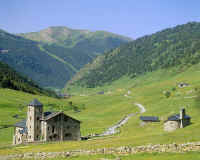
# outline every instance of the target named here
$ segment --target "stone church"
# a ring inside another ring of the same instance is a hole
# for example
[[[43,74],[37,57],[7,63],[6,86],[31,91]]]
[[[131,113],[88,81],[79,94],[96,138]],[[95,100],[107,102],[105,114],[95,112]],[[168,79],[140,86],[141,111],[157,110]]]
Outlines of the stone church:
[[[43,112],[43,105],[36,99],[34,99],[28,106],[27,115],[27,119],[15,124],[13,140],[13,144],[19,144],[32,142],[39,141],[56,141],[75,140],[80,140],[80,121],[73,118],[67,115],[62,112]]]

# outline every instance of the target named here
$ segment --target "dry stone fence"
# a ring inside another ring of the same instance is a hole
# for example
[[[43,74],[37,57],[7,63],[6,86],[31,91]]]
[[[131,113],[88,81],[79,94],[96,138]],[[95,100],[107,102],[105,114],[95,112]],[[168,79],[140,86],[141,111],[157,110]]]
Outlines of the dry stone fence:
[[[177,153],[181,153],[191,151],[200,151],[200,142],[192,142],[194,143],[176,144],[177,143],[169,144],[160,144],[152,145],[152,144],[141,146],[132,147],[128,146],[124,146],[116,148],[106,148],[91,150],[76,150],[60,152],[45,152],[31,153],[33,152],[28,153],[11,155],[1,156],[0,157],[1,160],[20,159],[45,159],[49,158],[64,157],[62,158],[73,156],[82,155],[86,155],[105,154],[118,154],[120,155],[127,154],[146,153],[151,153],[155,152],[160,153],[168,152]]]

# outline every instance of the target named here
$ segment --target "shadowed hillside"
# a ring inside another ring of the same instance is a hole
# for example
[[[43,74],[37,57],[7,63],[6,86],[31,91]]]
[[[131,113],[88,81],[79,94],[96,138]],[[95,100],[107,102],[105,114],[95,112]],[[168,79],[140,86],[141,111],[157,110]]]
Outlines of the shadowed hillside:
[[[1,62],[0,63],[0,88],[7,88],[21,91],[33,94],[37,94],[52,95],[56,96],[55,95],[52,91],[52,93],[49,91],[44,90],[37,85],[30,79],[24,77],[20,75],[8,66],[8,65]]]
[[[117,47],[122,44],[131,40],[128,38],[105,32],[94,32],[74,30],[66,28],[60,27],[52,27],[37,33],[22,34],[24,37],[19,36],[8,33],[0,29],[0,60],[8,64],[12,67],[17,71],[29,77],[39,84],[40,86],[44,87],[59,88],[63,88],[68,80],[82,67],[86,64],[92,61],[96,56],[98,54],[102,53],[107,50]],[[33,40],[30,40],[24,38],[29,38]]]

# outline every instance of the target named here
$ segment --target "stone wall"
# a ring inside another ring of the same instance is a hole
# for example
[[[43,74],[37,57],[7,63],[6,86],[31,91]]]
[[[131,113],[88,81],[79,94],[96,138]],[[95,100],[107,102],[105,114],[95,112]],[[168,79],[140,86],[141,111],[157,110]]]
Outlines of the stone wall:
[[[64,118],[63,129],[63,140],[80,140],[80,135],[81,137],[80,130],[80,123],[74,120],[69,117],[65,116]]]
[[[40,118],[42,118],[43,109],[42,107],[28,106],[27,116],[27,120],[26,124],[28,131],[28,142],[30,142],[39,141],[41,136],[41,125]]]
[[[49,120],[44,122],[42,122],[42,134],[44,138],[43,140],[46,141],[51,141],[74,140],[80,140],[80,123],[73,119],[63,114],[61,114]]]
[[[164,123],[164,130],[170,132],[171,132],[179,128],[180,128],[180,123],[177,121],[168,121]]]
[[[23,131],[23,128],[15,127],[15,132],[13,138],[13,143],[14,145],[24,143],[26,142],[27,137],[28,136],[24,133],[25,134],[19,133]]]
[[[61,152],[48,152],[30,153],[18,154],[12,155],[0,156],[0,159],[4,160],[17,159],[43,159],[50,158],[63,157],[63,158],[72,156],[81,155],[86,155],[105,154],[127,154],[146,153],[151,153],[155,152],[160,153],[168,152],[175,153],[179,153],[193,151],[200,151],[200,142],[194,142],[192,143],[178,144],[172,143],[174,144],[165,144],[149,145],[133,147],[128,146],[124,146],[116,148],[107,148],[91,150],[76,150]]]

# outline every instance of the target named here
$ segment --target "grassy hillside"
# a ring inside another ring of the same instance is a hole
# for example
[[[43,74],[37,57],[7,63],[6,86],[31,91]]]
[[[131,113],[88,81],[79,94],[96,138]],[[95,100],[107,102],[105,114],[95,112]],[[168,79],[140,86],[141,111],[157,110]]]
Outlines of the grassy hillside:
[[[45,87],[49,86],[54,87],[62,87],[70,77],[71,76],[75,73],[69,66],[59,61],[53,57],[48,55],[45,51],[40,49],[38,42],[31,41],[18,36],[13,35],[3,31],[0,31],[0,59],[1,61],[6,63],[13,68],[18,72],[32,79],[40,85]]]
[[[115,48],[122,44],[126,43],[131,40],[130,38],[107,32],[103,31],[100,31],[92,32],[88,30],[81,30],[71,29],[66,27],[60,26],[56,26],[58,27],[50,27],[46,29],[42,30],[38,32],[34,32],[22,34],[19,34],[19,35],[32,40],[46,43],[50,44],[54,44],[67,48],[71,48],[73,52],[73,50],[79,50],[80,53],[84,52],[91,56],[102,53],[113,48]]]
[[[75,85],[89,87],[94,87],[103,85],[106,83],[111,83],[116,80],[126,75],[132,78],[147,72],[151,72],[159,69],[168,68],[174,66],[190,66],[200,62],[200,23],[193,22],[189,23],[164,30],[148,36],[145,36],[122,46],[104,54],[96,59],[90,64],[77,73],[70,83]]]
[[[130,39],[115,35],[110,33],[104,32],[97,32],[97,33],[67,29],[60,27],[53,27],[43,31],[34,33],[27,34],[23,34],[22,36],[10,34],[0,29],[0,60],[8,64],[17,71],[29,77],[39,84],[40,86],[44,87],[59,88],[59,89],[63,88],[68,80],[82,67],[86,64],[92,61],[96,56],[98,54],[102,53],[106,50],[117,47],[121,44],[127,43]],[[32,39],[30,40],[24,38],[26,38]]]
[[[199,113],[200,113],[199,103],[198,94],[200,86],[200,78],[198,73],[200,72],[200,64],[196,64],[189,68],[175,67],[168,69],[159,70],[154,72],[143,75],[135,79],[131,79],[126,76],[113,83],[113,86],[107,85],[93,89],[90,88],[81,90],[71,90],[75,96],[67,100],[58,100],[51,98],[35,96],[19,92],[4,89],[0,90],[0,110],[1,124],[13,123],[19,121],[11,116],[19,113],[21,118],[26,116],[26,107],[19,111],[21,104],[27,103],[35,97],[39,99],[44,105],[46,110],[53,109],[50,107],[55,106],[55,110],[63,109],[68,114],[82,121],[81,128],[82,135],[101,133],[107,128],[115,124],[126,115],[131,113],[135,113],[139,111],[138,107],[133,104],[135,103],[140,103],[148,110],[142,115],[155,116],[159,116],[160,121],[162,122],[149,124],[143,126],[139,119],[140,113],[130,119],[120,130],[121,132],[115,135],[94,139],[88,141],[72,142],[66,142],[39,144],[33,144],[26,146],[16,146],[18,147],[5,146],[10,144],[12,140],[12,128],[2,129],[0,131],[1,136],[0,143],[0,154],[18,153],[27,152],[59,151],[79,149],[89,149],[109,147],[116,147],[128,145],[133,146],[150,144],[181,143],[195,141],[199,141],[200,137],[199,133],[200,121]],[[192,117],[192,124],[184,128],[168,133],[163,130],[163,124],[167,117],[178,112],[184,106],[186,109],[187,114]],[[80,108],[81,112],[76,112],[69,105],[70,100],[76,106]],[[176,86],[181,82],[190,83],[189,87],[181,88]],[[162,93],[165,91],[171,91],[171,96],[168,98]],[[105,91],[103,96],[96,93],[100,91]],[[128,97],[123,95],[128,93],[129,90],[131,93]]]

